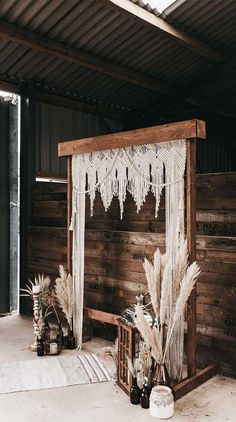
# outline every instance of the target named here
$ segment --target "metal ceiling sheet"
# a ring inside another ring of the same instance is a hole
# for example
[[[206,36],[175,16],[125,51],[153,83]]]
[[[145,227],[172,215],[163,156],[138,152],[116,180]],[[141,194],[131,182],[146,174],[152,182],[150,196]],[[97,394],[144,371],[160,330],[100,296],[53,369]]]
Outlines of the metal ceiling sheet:
[[[0,19],[62,43],[149,76],[175,87],[191,81],[212,67],[214,63],[187,49],[160,31],[149,28],[110,7],[109,2],[94,0],[20,0],[9,0],[0,2]],[[67,62],[10,42],[0,39],[0,74],[23,80],[34,79],[43,84],[77,94],[82,97],[88,97],[125,107],[140,107],[151,102],[158,101],[161,97],[158,93],[100,73],[72,63]],[[182,0],[177,8],[171,7],[165,10],[165,19],[210,44],[229,53],[235,51],[236,30],[235,11],[236,2],[232,0],[216,1]],[[146,2],[139,0],[135,2],[153,13],[158,14],[156,10],[148,6]]]

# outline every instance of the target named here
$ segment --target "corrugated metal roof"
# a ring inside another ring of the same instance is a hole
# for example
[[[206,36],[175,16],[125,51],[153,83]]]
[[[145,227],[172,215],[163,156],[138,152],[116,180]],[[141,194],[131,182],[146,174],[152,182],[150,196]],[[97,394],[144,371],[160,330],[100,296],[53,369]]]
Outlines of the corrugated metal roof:
[[[108,2],[92,0],[36,0],[9,0],[0,4],[0,19],[62,43],[114,63],[164,82],[174,87],[190,82],[214,66],[211,61],[189,50],[162,32],[138,22],[110,7]],[[30,49],[5,40],[0,38],[0,74],[22,80],[34,79],[45,85],[65,90],[85,98],[89,97],[109,103],[131,108],[140,107],[158,101],[162,98],[158,93],[150,90],[72,63]],[[215,7],[212,7],[212,0],[175,1],[181,4],[178,8],[171,7],[165,10],[166,20],[190,33],[194,33],[198,39],[209,41],[210,45],[215,46],[229,53],[236,50],[235,42],[236,38],[235,10],[236,4],[235,0],[214,1]],[[136,3],[155,14],[158,12],[143,1],[137,0]]]
[[[206,0],[202,1],[196,0],[186,0],[176,8],[171,8],[165,10],[166,20],[174,25],[174,26],[194,35],[205,42],[218,49],[229,55],[236,54],[236,4],[235,0]]]
[[[137,5],[157,16],[161,15],[162,12],[171,5],[177,1],[173,0],[128,0]]]

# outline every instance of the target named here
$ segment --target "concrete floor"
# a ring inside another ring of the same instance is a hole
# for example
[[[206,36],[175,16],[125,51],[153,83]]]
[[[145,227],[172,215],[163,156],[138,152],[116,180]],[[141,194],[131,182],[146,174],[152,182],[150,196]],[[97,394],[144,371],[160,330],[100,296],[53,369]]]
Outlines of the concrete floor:
[[[93,384],[43,390],[0,395],[0,422],[99,422],[150,422],[156,420],[149,415],[149,410],[144,410],[139,406],[132,406],[127,396],[113,383]],[[227,421],[236,422],[236,380],[217,376],[212,379],[177,402],[175,406],[175,415],[171,420],[175,422],[186,422],[199,421],[222,422]],[[32,353],[27,349],[32,339],[32,327],[30,319],[15,317],[0,318],[0,361],[23,359],[32,359]],[[95,343],[87,343],[85,347],[93,349]]]

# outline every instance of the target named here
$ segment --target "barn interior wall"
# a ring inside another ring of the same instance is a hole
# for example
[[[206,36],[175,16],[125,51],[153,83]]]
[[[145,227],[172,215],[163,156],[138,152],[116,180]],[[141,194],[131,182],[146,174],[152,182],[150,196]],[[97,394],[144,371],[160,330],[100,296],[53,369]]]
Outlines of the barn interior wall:
[[[235,273],[236,267],[235,228],[236,210],[235,191],[236,173],[227,173],[223,174],[197,175],[197,259],[202,271],[197,285],[198,345],[198,364],[203,365],[209,362],[217,362],[222,373],[236,376],[235,366],[236,348],[235,315],[235,298],[236,292]],[[87,200],[86,217],[85,278],[85,304],[90,307],[118,314],[126,307],[135,302],[135,294],[146,291],[146,282],[142,265],[143,258],[147,256],[151,259],[157,246],[164,250],[164,204],[162,199],[158,220],[154,218],[154,198],[150,194],[138,215],[132,199],[128,197],[125,204],[124,219],[120,220],[118,202],[114,199],[108,213],[104,211],[101,200],[97,194],[93,218],[89,214],[89,202]],[[40,272],[56,277],[58,265],[62,263],[66,264],[66,184],[36,183],[34,192],[32,225],[29,230],[28,254],[29,260],[28,274],[30,278]],[[97,324],[93,325],[94,334],[103,336],[115,334],[108,325]]]
[[[75,109],[53,104],[46,103],[42,101],[37,101],[36,112],[36,163],[37,175],[46,175],[66,177],[66,158],[58,158],[58,142],[105,134],[110,132],[123,131],[124,125],[121,120],[116,120],[109,117],[105,117],[98,114],[92,114]]]
[[[196,170],[198,174],[210,173],[229,172],[236,171],[236,162],[235,158],[236,154],[235,120],[225,118],[221,115],[215,113],[211,116],[200,109],[195,111],[190,111],[187,115],[177,111],[172,113],[161,111],[157,113],[150,112],[150,117],[146,111],[145,116],[143,116],[138,119],[134,113],[131,118],[126,120],[126,129],[133,129],[180,121],[197,118],[206,121],[206,138],[204,141],[200,140],[197,141],[196,158]]]
[[[198,285],[198,334],[199,364],[203,365],[213,361],[219,364],[222,372],[229,375],[236,375],[234,363],[236,353],[235,312],[234,297],[236,289],[234,273],[236,265],[235,252],[235,203],[235,183],[236,177],[233,172],[223,174],[209,174],[198,176],[198,188],[197,223],[198,234],[197,255],[202,272]],[[142,260],[145,255],[151,256],[157,246],[164,247],[164,210],[162,205],[159,215],[159,219],[155,221],[153,199],[150,195],[139,216],[135,211],[131,199],[128,199],[125,210],[124,219],[120,222],[118,204],[114,201],[108,213],[104,212],[100,199],[96,198],[94,218],[90,217],[87,209],[86,238],[85,296],[87,306],[112,312],[119,313],[134,300],[136,294],[146,288],[142,265]],[[44,175],[65,177],[65,163],[57,158],[57,143],[61,140],[73,139],[134,128],[132,120],[123,123],[119,120],[105,118],[61,105],[50,104],[36,100],[35,137],[35,175]],[[66,184],[37,183],[32,192],[31,217],[28,223],[27,259],[28,277],[34,277],[39,271],[56,277],[58,264],[66,263]],[[229,172],[232,168],[232,151],[231,140],[222,145],[226,138],[218,134],[213,142],[203,141],[198,152],[198,173],[214,171]],[[110,327],[94,324],[93,329],[95,334],[106,336],[114,334]],[[24,312],[31,312],[30,305],[23,301],[20,309]]]

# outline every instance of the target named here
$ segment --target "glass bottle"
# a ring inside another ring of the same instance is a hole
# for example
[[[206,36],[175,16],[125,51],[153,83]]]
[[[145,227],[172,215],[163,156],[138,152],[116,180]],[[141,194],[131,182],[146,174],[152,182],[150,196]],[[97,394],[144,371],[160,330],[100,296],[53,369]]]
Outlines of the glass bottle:
[[[44,323],[44,327],[43,338],[46,342],[47,336],[48,331],[49,333],[50,327],[47,319],[45,319]]]
[[[41,336],[38,340],[37,352],[37,356],[44,356],[44,345],[42,337]]]
[[[137,384],[137,378],[133,378],[132,385],[130,391],[130,402],[135,405],[139,404],[140,402],[140,390]]]
[[[149,389],[147,385],[147,384],[146,380],[145,383],[141,392],[140,401],[141,407],[145,409],[148,409],[149,407],[149,399],[150,393]]]
[[[61,346],[62,347],[64,343],[64,336],[61,321],[58,325],[58,341]]]
[[[68,348],[71,349],[71,350],[76,348],[75,339],[74,335],[73,337],[73,332],[74,331],[70,330],[68,336]]]
[[[162,385],[170,387],[170,378],[165,364],[161,363],[156,363],[156,367],[155,369],[153,378],[152,383],[152,387],[156,385]]]

